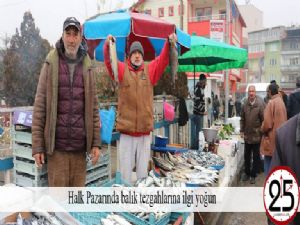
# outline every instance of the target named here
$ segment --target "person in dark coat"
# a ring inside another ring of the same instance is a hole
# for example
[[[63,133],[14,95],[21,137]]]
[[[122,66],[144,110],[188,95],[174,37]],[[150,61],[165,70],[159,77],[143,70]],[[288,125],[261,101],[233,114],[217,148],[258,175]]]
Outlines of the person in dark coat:
[[[242,104],[240,99],[238,97],[236,101],[235,101],[236,115],[236,116],[240,117],[241,116]]]
[[[180,99],[179,97],[179,112],[178,125],[181,126],[185,126],[189,119],[189,117],[186,104],[185,99],[181,97]]]
[[[288,100],[287,108],[288,118],[289,119],[294,116],[300,112],[300,76],[298,76],[296,82],[296,86],[297,88],[289,95]]]
[[[262,99],[256,96],[256,90],[254,85],[250,85],[248,89],[248,96],[249,96],[247,100],[243,106],[241,111],[240,130],[241,137],[245,140],[244,158],[245,164],[245,172],[242,178],[243,181],[248,181],[250,177],[250,183],[254,185],[256,176],[259,171],[261,161],[260,158],[260,154],[259,152],[262,133],[261,135],[260,128],[264,119],[263,117],[264,111],[264,103]]]
[[[296,175],[298,183],[300,182],[300,165],[299,167],[300,159],[300,114],[297,114],[289,120],[282,125],[281,127],[276,130],[275,145],[275,150],[272,159],[270,167],[271,170],[278,166],[287,166],[291,168],[291,169]],[[290,225],[300,224],[300,217],[299,212]]]
[[[230,118],[234,117],[234,105],[235,105],[232,95],[229,95],[228,108],[228,118]]]
[[[220,102],[218,98],[218,95],[215,95],[213,101],[213,108],[214,120],[218,120],[219,116],[220,108]]]
[[[204,116],[208,114],[207,113],[205,106],[205,93],[204,93],[207,81],[205,74],[200,74],[199,79],[199,83],[198,81],[195,88],[195,92],[193,100],[194,100],[193,114],[194,114],[192,118],[192,133],[196,135],[195,136],[192,140],[192,144],[190,148],[199,150],[199,133],[203,128]]]

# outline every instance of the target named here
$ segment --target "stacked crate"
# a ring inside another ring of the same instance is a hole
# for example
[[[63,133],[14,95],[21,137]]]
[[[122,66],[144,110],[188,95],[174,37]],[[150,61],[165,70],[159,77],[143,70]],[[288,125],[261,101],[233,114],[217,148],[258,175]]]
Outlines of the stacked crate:
[[[14,183],[19,186],[27,186],[34,187],[43,186],[47,186],[47,165],[43,164],[42,168],[37,168],[35,164],[34,158],[32,157],[31,140],[31,128],[29,127],[19,125],[15,125],[13,131],[12,130],[13,144],[14,166]]]
[[[32,157],[31,136],[31,128],[28,123],[20,125],[20,121],[18,118],[14,118],[14,122],[15,124],[12,130],[14,166],[14,183],[19,186],[38,187],[43,187],[48,186],[47,173],[47,165],[43,164],[42,168],[37,168],[35,164],[34,158]],[[104,183],[111,179],[110,174],[111,174],[110,167],[110,146],[103,146],[101,152],[101,156],[95,166],[91,162],[87,162],[87,167],[86,186],[100,186]],[[24,115],[30,115],[30,119],[32,117],[32,113],[24,112],[23,116]]]
[[[92,165],[91,161],[88,162],[87,165],[86,186],[93,187],[99,187],[103,184],[107,182],[111,179],[110,156],[110,145],[104,145],[100,151],[101,153],[100,157],[96,165]]]

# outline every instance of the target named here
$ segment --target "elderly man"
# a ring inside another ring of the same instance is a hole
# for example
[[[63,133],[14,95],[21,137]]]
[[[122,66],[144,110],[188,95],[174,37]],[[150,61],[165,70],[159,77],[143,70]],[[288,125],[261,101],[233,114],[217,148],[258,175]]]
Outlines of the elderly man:
[[[129,56],[125,63],[118,61],[118,79],[119,83],[118,98],[118,107],[117,124],[116,128],[121,134],[119,143],[120,161],[120,171],[124,180],[131,182],[132,170],[136,164],[137,179],[142,178],[148,175],[147,169],[150,158],[150,150],[151,138],[150,133],[153,129],[153,87],[160,78],[169,62],[169,43],[167,40],[160,55],[149,63],[144,63],[144,49],[140,42],[136,41],[131,44],[128,56]],[[104,60],[110,76],[114,79],[111,63],[110,64],[109,40],[115,40],[110,34],[104,46]],[[168,39],[177,40],[176,34],[171,34]]]
[[[245,172],[241,180],[246,181],[250,179],[250,183],[253,184],[255,183],[255,179],[259,169],[260,165],[260,155],[259,151],[261,136],[260,128],[264,119],[263,118],[264,108],[264,104],[262,99],[256,96],[256,91],[255,86],[248,86],[248,98],[242,108],[241,112],[240,129],[241,137],[244,138],[245,142],[244,158],[245,164]]]
[[[73,17],[69,17],[64,21],[62,38],[56,43],[56,48],[50,51],[42,68],[37,89],[34,106],[32,126],[32,154],[38,166],[43,165],[46,153],[47,155],[48,177],[49,186],[60,187],[76,187],[85,186],[86,176],[86,153],[91,154],[93,165],[97,162],[100,152],[100,127],[98,107],[98,99],[96,94],[94,74],[92,68],[91,61],[87,54],[85,44],[82,40],[81,29],[79,21]]]

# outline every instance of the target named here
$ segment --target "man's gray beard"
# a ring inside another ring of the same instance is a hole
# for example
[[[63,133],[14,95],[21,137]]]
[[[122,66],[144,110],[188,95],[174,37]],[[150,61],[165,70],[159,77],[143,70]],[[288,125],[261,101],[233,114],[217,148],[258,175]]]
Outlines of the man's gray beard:
[[[141,60],[140,63],[135,63],[137,62],[132,63],[134,66],[139,67],[141,66],[143,62]]]

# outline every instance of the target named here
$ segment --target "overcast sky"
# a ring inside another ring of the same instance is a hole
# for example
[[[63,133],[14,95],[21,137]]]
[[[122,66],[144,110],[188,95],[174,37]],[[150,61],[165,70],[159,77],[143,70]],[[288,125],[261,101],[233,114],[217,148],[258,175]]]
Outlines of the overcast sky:
[[[248,1],[259,9],[264,12],[264,23],[263,23],[266,28],[281,25],[289,26],[293,24],[296,25],[300,25],[300,0],[236,0],[237,4],[241,4],[243,5]]]
[[[51,44],[55,43],[62,33],[62,24],[66,17],[71,16],[76,16],[82,23],[87,18],[97,14],[97,0],[28,0],[0,0],[0,38],[4,38],[6,34],[9,36],[15,34],[15,29],[20,27],[20,25],[23,19],[24,12],[30,10],[35,20],[36,25],[40,30],[42,37],[48,39]],[[264,23],[265,27],[269,27],[273,26],[282,25],[300,24],[300,0],[250,0],[251,3],[264,12]],[[129,0],[125,1],[119,0],[106,0],[106,5],[101,4],[104,0],[98,0],[100,7],[105,11],[119,6],[126,8],[137,0]],[[245,0],[235,0],[239,4],[245,4]]]

